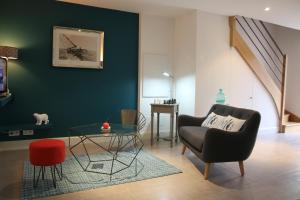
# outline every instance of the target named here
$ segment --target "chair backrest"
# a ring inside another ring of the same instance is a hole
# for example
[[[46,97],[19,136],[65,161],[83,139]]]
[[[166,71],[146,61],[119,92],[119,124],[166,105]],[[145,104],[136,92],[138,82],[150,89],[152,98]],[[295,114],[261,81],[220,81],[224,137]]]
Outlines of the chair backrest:
[[[212,112],[213,112],[219,115],[226,116],[230,115],[236,118],[246,120],[246,121],[241,130],[246,129],[252,129],[255,133],[258,130],[260,122],[260,117],[261,119],[259,112],[253,110],[235,107],[228,106],[226,105],[214,104],[208,113],[208,115]]]
[[[208,114],[212,112],[216,113],[216,114],[225,116],[230,115],[237,118],[246,120],[240,131],[241,131],[241,138],[242,136],[244,142],[238,145],[242,145],[244,150],[240,152],[240,153],[242,160],[244,160],[248,158],[252,151],[255,144],[256,139],[260,123],[261,117],[259,112],[253,110],[241,108],[234,107],[223,105],[222,105],[217,104],[213,105]]]
[[[137,111],[133,109],[122,109],[121,112],[121,120],[122,124],[137,124]]]
[[[122,109],[121,112],[121,120],[122,124],[132,124],[137,125],[137,130],[139,133],[141,129],[142,130],[146,124],[146,119],[144,115],[136,110],[132,109]]]

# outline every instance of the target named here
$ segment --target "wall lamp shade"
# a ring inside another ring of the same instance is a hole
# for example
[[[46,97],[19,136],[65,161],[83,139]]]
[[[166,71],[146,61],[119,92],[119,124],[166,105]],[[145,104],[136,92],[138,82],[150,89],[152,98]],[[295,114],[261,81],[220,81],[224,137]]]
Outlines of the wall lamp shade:
[[[18,59],[18,49],[14,47],[4,46],[0,46],[0,57],[2,57],[8,59]]]

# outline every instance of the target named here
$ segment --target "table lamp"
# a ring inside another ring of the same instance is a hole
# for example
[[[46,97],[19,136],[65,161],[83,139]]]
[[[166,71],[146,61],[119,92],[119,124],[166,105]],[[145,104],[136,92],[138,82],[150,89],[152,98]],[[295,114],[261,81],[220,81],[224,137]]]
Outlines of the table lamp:
[[[174,78],[171,74],[167,72],[163,72],[162,75],[169,78],[170,80],[171,78],[171,98],[176,98],[176,94],[175,91],[176,93],[175,89],[176,87],[175,86],[175,82]]]

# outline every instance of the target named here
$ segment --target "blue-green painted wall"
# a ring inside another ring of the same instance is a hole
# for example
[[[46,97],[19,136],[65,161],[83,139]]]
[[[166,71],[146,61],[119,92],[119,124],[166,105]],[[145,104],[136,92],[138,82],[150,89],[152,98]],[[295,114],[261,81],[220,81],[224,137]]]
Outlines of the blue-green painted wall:
[[[120,122],[120,108],[137,108],[138,60],[138,29],[139,21],[137,14],[65,3],[48,0],[1,0],[0,25],[0,45],[9,45],[19,48],[19,59],[15,61],[9,61],[9,88],[15,97],[13,102],[0,110],[0,125],[30,123],[35,122],[32,116],[33,112],[48,113],[53,126],[51,130],[38,132],[32,137],[8,137],[0,134],[0,140],[12,140],[64,136],[68,135],[67,131],[70,126],[106,120],[113,122]],[[104,42],[104,70],[94,70],[62,68],[52,68],[52,32],[53,26],[62,26],[104,31],[105,35]]]

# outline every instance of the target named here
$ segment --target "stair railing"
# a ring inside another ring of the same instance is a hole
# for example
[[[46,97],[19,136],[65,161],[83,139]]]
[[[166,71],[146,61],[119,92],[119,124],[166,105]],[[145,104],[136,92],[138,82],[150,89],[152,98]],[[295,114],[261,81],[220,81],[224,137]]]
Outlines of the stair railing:
[[[279,114],[280,130],[282,133],[282,127],[285,109],[286,78],[287,60],[287,55],[284,54],[268,29],[265,23],[259,20],[257,20],[240,16],[233,17],[236,21],[235,26],[236,30],[242,30],[240,32],[252,47],[253,50],[257,52],[254,53],[259,56],[261,61],[263,62],[262,64],[280,91],[281,91],[280,108]]]

